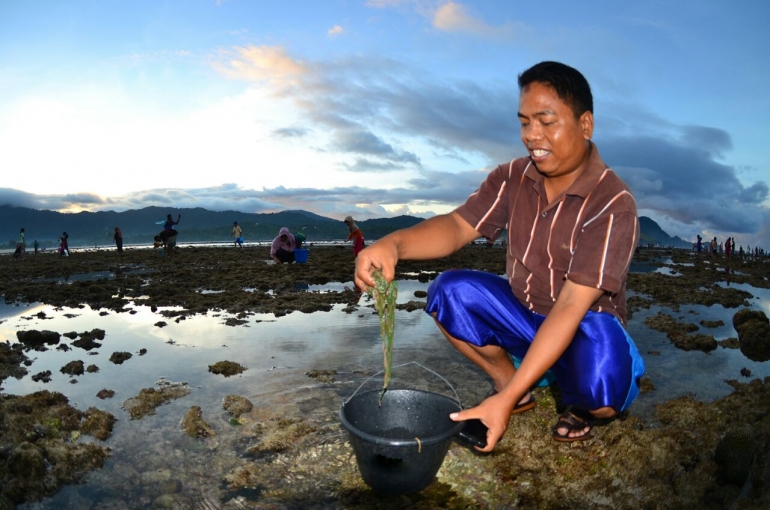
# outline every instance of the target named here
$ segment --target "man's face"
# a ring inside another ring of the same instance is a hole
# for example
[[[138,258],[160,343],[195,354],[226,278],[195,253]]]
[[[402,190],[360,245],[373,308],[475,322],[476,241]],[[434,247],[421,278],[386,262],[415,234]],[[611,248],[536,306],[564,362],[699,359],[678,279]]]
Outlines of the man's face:
[[[582,170],[582,165],[588,154],[588,141],[592,137],[593,125],[593,117],[591,112],[586,111],[577,119],[569,106],[561,100],[552,88],[539,82],[534,82],[523,88],[520,95],[518,116],[521,124],[521,138],[538,170],[548,178],[557,178],[571,175],[577,170]],[[579,172],[574,174],[575,179]]]

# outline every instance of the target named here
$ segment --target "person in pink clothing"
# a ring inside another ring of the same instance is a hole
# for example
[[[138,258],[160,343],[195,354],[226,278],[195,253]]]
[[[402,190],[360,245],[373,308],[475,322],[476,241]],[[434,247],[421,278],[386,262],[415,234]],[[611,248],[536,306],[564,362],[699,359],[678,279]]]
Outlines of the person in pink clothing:
[[[279,234],[273,241],[270,254],[272,259],[278,264],[287,263],[295,262],[295,256],[294,251],[296,247],[296,240],[287,227],[282,227],[279,232]]]

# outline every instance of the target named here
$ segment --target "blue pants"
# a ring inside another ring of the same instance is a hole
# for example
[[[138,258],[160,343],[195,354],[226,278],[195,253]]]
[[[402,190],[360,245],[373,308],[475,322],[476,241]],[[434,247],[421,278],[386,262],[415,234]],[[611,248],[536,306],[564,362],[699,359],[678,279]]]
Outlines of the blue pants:
[[[429,287],[426,312],[433,314],[445,330],[455,338],[477,346],[495,345],[503,348],[516,358],[523,359],[538,329],[546,317],[527,309],[514,297],[507,279],[488,273],[466,270],[450,270],[442,273]],[[609,406],[620,412],[626,410],[638,395],[640,379],[644,372],[644,363],[634,343],[618,320],[609,313],[589,311],[582,321],[572,342],[551,369],[561,390],[563,404],[591,410]]]

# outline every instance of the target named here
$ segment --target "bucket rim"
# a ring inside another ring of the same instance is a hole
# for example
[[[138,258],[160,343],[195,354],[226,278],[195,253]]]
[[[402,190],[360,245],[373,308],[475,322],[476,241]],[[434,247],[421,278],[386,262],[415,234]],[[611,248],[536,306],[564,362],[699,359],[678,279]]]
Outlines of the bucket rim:
[[[360,429],[351,423],[345,415],[345,406],[356,397],[354,396],[342,403],[339,413],[340,420],[345,428],[352,434],[358,438],[371,443],[381,446],[406,447],[419,447],[437,444],[447,441],[456,436],[465,428],[465,421],[459,421],[450,429],[439,434],[418,439],[400,439],[386,438],[368,433]],[[429,394],[438,397],[452,403],[461,412],[462,408],[458,402],[447,396],[439,393],[415,389],[393,389],[385,393],[416,393]],[[379,394],[380,390],[373,390],[358,394],[358,398],[375,393]]]

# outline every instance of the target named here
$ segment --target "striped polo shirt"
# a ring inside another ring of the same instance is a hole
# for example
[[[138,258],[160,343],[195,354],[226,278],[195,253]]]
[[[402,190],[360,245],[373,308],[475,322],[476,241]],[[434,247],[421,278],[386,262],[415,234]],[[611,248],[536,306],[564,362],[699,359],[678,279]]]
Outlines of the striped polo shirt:
[[[603,163],[596,147],[593,143],[585,172],[561,195],[548,204],[543,177],[528,157],[515,159],[494,169],[478,189],[456,211],[485,238],[496,239],[503,229],[508,229],[506,272],[514,294],[520,302],[536,313],[546,315],[553,306],[566,280],[606,291],[590,309],[611,313],[626,325],[626,282],[628,269],[639,239],[639,227],[635,201],[627,185]]]

